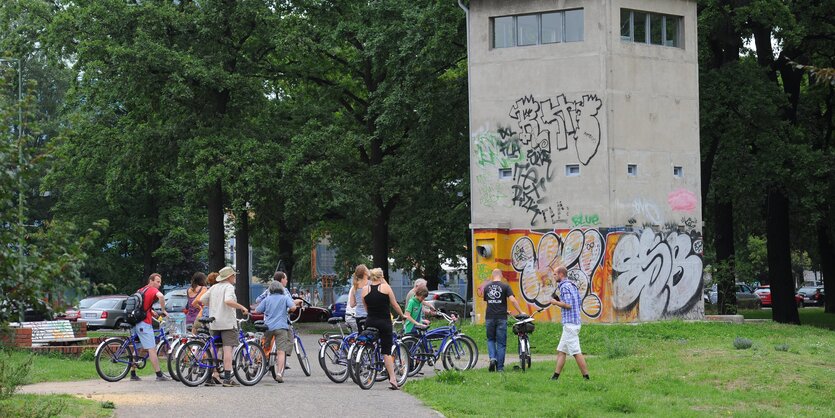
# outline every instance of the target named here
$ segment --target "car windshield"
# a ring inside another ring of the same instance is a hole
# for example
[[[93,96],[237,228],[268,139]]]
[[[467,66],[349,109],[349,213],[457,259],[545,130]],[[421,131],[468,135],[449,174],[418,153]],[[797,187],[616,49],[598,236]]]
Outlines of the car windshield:
[[[111,309],[115,307],[120,301],[119,299],[103,299],[96,302],[90,306],[90,309]]]
[[[798,293],[811,294],[815,293],[815,292],[817,288],[813,287],[805,287],[798,289]]]
[[[85,298],[87,299],[82,299],[79,303],[79,309],[86,309],[92,306],[96,302],[101,300],[102,299],[94,298]]]

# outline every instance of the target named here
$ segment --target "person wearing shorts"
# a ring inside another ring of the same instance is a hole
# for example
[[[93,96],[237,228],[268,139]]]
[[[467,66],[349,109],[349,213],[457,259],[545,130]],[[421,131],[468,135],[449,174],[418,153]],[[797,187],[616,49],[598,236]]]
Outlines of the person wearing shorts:
[[[164,317],[168,315],[164,305],[164,295],[158,290],[161,285],[161,275],[157,273],[153,273],[148,278],[146,286],[136,291],[143,295],[143,309],[146,314],[145,319],[134,326],[132,332],[138,336],[142,351],[147,350],[149,359],[156,374],[156,381],[165,381],[169,380],[166,376],[162,374],[159,363],[159,359],[156,352],[156,344],[152,322],[153,318],[152,309],[153,303],[158,300],[160,304],[161,313]],[[136,373],[135,366],[132,366],[130,380],[135,381],[141,380]]]
[[[200,299],[203,304],[210,309],[215,320],[209,325],[215,336],[219,336],[222,342],[224,375],[221,377],[223,386],[238,386],[238,383],[233,380],[231,375],[232,365],[232,349],[239,343],[238,339],[236,309],[240,309],[244,314],[248,315],[248,309],[238,303],[234,292],[236,277],[234,269],[228,266],[220,269],[216,285],[212,286]]]
[[[275,364],[276,369],[275,378],[277,382],[283,383],[283,377],[286,361],[286,356],[292,354],[293,350],[292,334],[289,328],[288,313],[297,310],[297,305],[302,303],[301,299],[293,300],[283,285],[280,280],[272,280],[268,286],[269,295],[260,302],[253,312],[264,312],[264,322],[268,330],[264,335],[265,341],[264,349],[270,352],[274,339],[276,346],[277,356]]]
[[[579,338],[579,332],[581,328],[580,311],[582,304],[577,286],[571,281],[567,279],[567,269],[563,266],[559,266],[554,270],[559,286],[559,295],[555,291],[549,303],[561,307],[563,330],[557,349],[557,358],[555,371],[550,380],[557,380],[559,377],[565,363],[567,355],[572,355],[576,360],[584,379],[589,380],[588,368],[581,350]]]

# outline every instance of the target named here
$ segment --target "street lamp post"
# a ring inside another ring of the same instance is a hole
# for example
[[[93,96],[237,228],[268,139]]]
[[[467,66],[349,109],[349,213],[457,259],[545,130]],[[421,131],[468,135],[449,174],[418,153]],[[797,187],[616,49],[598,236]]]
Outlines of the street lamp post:
[[[18,151],[18,225],[19,229],[18,233],[19,275],[22,284],[24,277],[24,194],[23,171],[24,162],[23,151],[23,142],[22,133],[23,129],[22,118],[22,63],[20,59],[16,58],[0,58],[0,62],[17,62],[18,84],[18,125],[17,129],[18,137],[17,145]]]

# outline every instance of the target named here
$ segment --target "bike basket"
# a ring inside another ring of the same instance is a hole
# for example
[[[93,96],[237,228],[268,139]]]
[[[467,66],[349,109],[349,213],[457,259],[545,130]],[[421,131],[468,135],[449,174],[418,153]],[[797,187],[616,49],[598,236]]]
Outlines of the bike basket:
[[[533,333],[535,329],[535,325],[531,321],[526,323],[518,323],[513,325],[512,329],[514,334],[517,335],[521,333],[529,334]]]

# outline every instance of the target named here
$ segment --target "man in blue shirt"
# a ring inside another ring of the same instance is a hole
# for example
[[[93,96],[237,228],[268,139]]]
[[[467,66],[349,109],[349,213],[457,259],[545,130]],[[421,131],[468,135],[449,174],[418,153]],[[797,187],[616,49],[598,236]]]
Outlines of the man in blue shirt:
[[[567,269],[561,265],[554,270],[559,286],[559,296],[555,291],[549,304],[561,307],[563,328],[562,334],[557,349],[557,357],[556,368],[551,380],[557,380],[565,363],[567,354],[574,356],[585,380],[589,379],[587,364],[581,351],[579,339],[579,332],[581,327],[580,314],[582,303],[577,286],[571,281],[567,279]]]
[[[266,344],[264,349],[270,351],[274,337],[277,351],[277,356],[275,364],[276,369],[276,381],[283,384],[283,374],[285,367],[285,359],[287,354],[292,354],[293,346],[293,336],[289,329],[288,312],[292,312],[297,309],[296,302],[301,303],[301,299],[294,302],[282,284],[278,281],[271,281],[268,288],[270,295],[263,299],[256,308],[254,312],[263,312],[265,317],[264,322],[268,329],[265,335]]]

